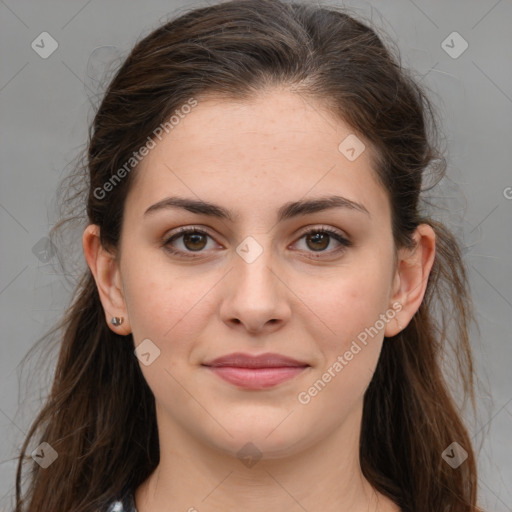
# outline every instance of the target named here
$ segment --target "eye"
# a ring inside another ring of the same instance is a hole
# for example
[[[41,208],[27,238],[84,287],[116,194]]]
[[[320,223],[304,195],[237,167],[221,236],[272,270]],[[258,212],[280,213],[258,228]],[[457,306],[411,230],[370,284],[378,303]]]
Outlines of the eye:
[[[342,251],[351,246],[352,244],[347,238],[337,231],[329,228],[321,227],[308,230],[298,239],[300,240],[305,239],[306,248],[315,253],[337,253]],[[339,245],[337,249],[326,251],[326,250],[331,244],[333,238]]]
[[[202,252],[207,244],[207,238],[213,238],[205,231],[198,228],[179,228],[178,232],[174,234],[169,238],[163,244],[167,250],[173,254],[186,257],[198,257],[194,255],[186,253],[193,252]],[[183,239],[182,244],[185,249],[175,249],[172,244],[178,239]]]
[[[208,238],[213,239],[210,234],[202,229],[194,227],[179,228],[178,231],[164,241],[163,245],[167,251],[180,257],[187,257],[191,258],[200,257],[202,252],[207,248],[208,242]],[[337,231],[324,227],[319,227],[305,231],[299,239],[299,241],[305,238],[306,246],[305,252],[322,253],[327,253],[329,254],[341,252],[353,244],[347,238]],[[325,251],[331,244],[333,238],[338,243],[339,247],[333,250]],[[181,239],[182,248],[175,248],[175,242]],[[197,255],[192,253],[198,253]]]

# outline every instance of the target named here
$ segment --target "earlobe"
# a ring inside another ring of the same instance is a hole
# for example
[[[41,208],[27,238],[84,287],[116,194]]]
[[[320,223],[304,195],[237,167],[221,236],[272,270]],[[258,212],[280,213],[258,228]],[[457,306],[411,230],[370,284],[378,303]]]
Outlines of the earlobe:
[[[385,337],[393,337],[408,324],[420,306],[425,294],[429,277],[435,258],[435,232],[429,224],[420,224],[413,235],[415,245],[413,249],[400,248],[396,272],[394,278],[392,296],[389,304],[397,302],[401,304],[401,309],[396,314],[396,322],[388,323],[385,330]]]
[[[100,229],[98,225],[90,224],[84,231],[82,239],[83,249],[85,258],[95,280],[98,291],[103,307],[105,314],[105,319],[110,328],[118,334],[125,335],[130,334],[131,330],[128,318],[121,282],[119,266],[114,254],[106,250],[101,244],[99,235]],[[112,322],[112,318],[123,318],[123,322]]]

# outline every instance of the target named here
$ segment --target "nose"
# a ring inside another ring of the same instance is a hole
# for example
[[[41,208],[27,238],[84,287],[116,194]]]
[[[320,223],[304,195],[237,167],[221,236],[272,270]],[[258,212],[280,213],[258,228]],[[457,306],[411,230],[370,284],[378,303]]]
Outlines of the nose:
[[[224,294],[220,312],[222,320],[232,328],[237,328],[243,330],[252,335],[259,334],[268,334],[282,327],[289,320],[291,313],[289,298],[291,293],[285,282],[283,273],[273,269],[276,265],[270,248],[260,243],[259,254],[254,260],[241,250],[233,257],[233,267],[226,277]],[[249,250],[255,251],[254,244]]]

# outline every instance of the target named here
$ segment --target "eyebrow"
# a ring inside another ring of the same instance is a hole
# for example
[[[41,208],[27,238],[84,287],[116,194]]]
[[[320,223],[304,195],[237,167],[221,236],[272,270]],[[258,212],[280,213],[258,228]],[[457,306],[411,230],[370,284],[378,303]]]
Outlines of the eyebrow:
[[[341,196],[334,195],[310,200],[302,200],[293,202],[289,202],[280,207],[277,213],[278,222],[302,215],[312,214],[318,212],[336,208],[344,208],[364,213],[370,216],[369,211],[360,203],[348,199]],[[163,210],[179,208],[193,213],[205,215],[234,222],[235,215],[230,211],[218,205],[209,202],[173,196],[165,198],[152,205],[144,212],[144,216]]]

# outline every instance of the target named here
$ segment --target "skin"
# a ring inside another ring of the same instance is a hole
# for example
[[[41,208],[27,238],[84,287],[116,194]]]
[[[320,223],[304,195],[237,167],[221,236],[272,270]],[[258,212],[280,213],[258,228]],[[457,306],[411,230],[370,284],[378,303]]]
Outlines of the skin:
[[[245,511],[279,510],[300,511],[398,511],[398,506],[372,488],[359,469],[359,438],[364,393],[371,380],[385,336],[391,337],[405,327],[421,304],[435,254],[435,234],[428,225],[420,225],[414,234],[415,250],[396,249],[392,238],[390,205],[386,191],[374,177],[369,143],[357,160],[349,161],[337,147],[354,130],[331,116],[319,104],[287,90],[269,90],[246,102],[204,98],[141,162],[126,201],[121,240],[116,255],[100,247],[98,226],[89,225],[83,235],[84,254],[96,281],[109,327],[120,334],[133,334],[135,347],[148,338],[160,349],[160,356],[141,370],[155,396],[161,455],[158,469],[135,491],[138,512],[239,510],[241,502]],[[292,379],[266,390],[245,390],[224,381],[200,364],[235,351],[255,353],[276,352],[308,363],[310,367]],[[299,402],[298,395],[311,387],[365,329],[375,325],[380,315],[392,309],[399,302],[401,309],[306,405]],[[285,203],[331,195],[335,193],[365,206],[368,213],[348,208],[329,209],[277,222],[277,210]],[[233,212],[233,222],[175,208],[163,209],[144,215],[150,206],[171,195],[212,202]],[[166,251],[164,243],[180,226],[201,227],[210,235],[187,241],[182,235],[171,246],[197,258],[178,257]],[[235,248],[249,235],[256,240],[263,252],[251,264],[238,255]],[[316,241],[303,232],[324,226],[335,230],[353,243],[344,249],[333,237]],[[236,453],[250,441],[262,456],[251,468],[243,463]],[[123,325],[115,327],[109,323],[113,316],[124,317]]]

